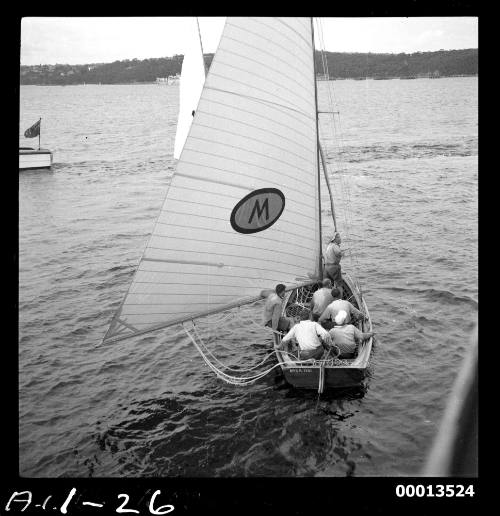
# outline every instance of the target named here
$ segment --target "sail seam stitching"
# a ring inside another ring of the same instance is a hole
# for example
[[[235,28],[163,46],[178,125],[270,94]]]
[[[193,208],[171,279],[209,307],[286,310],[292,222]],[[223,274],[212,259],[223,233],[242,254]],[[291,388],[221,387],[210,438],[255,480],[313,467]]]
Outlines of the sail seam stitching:
[[[290,150],[277,145],[266,142],[266,141],[243,134],[211,126],[199,123],[198,122],[197,127],[204,127],[213,130],[218,131],[242,138],[246,140],[251,140],[261,144],[267,145],[272,148],[287,152],[301,159],[307,163],[310,163],[310,160],[306,157],[304,157]],[[270,131],[267,131],[268,134],[272,134],[280,136]]]
[[[253,163],[233,158],[226,157],[220,154],[198,150],[193,148],[186,148],[186,150],[195,153],[228,160],[256,168],[259,170],[266,170],[270,172],[276,173],[289,179],[299,182],[313,189],[314,185],[308,183],[299,178],[290,175],[274,169],[269,168]],[[212,169],[247,178],[247,175],[238,173],[233,169],[227,169],[210,165],[206,165],[186,160],[183,160],[183,163]],[[314,195],[306,193],[302,190],[297,189],[289,186],[290,190],[292,190],[308,197],[314,197]],[[254,180],[264,181],[269,184],[280,185],[280,183],[262,178],[254,177]],[[181,176],[184,172],[176,173],[175,175]],[[306,204],[299,201],[294,201],[300,204]],[[182,188],[175,185],[174,186],[178,188]]]
[[[311,153],[311,149],[300,143],[284,136],[283,135],[273,131],[262,129],[255,125],[241,121],[236,119],[215,114],[200,110],[197,111],[200,112],[211,117],[222,120],[225,120],[238,123],[239,124],[244,125],[253,129],[256,129],[267,134],[271,134],[277,136],[282,139],[288,141],[294,145],[302,148]],[[207,125],[197,124],[206,127],[213,128]],[[245,136],[238,133],[232,133],[241,136]]]
[[[260,39],[265,42],[281,49],[287,54],[297,60],[298,60],[307,67],[310,64],[292,52],[290,51],[289,47],[284,46],[266,37],[261,34],[257,33],[239,25],[235,25],[229,22],[228,25],[236,29],[238,29]],[[301,47],[294,42],[293,46],[302,51],[307,59],[306,51],[301,49]],[[270,29],[269,25],[265,24],[257,18],[252,18],[257,22],[266,27]],[[273,31],[277,32],[285,38],[291,40],[288,38],[282,32],[278,31],[274,28],[271,28]],[[222,51],[224,49],[221,47]]]
[[[307,133],[299,131],[290,125],[281,122],[275,118],[267,117],[260,113],[254,111],[250,111],[234,104],[230,106],[222,102],[204,96],[204,101],[213,104],[217,104],[224,107],[244,113],[247,113],[264,120],[270,121],[277,125],[284,127],[300,136],[300,137],[308,139],[312,144],[314,141]],[[292,117],[292,121],[296,122],[300,120],[296,117],[293,117],[288,111],[284,111],[281,109],[277,109],[276,106],[272,106],[278,111],[286,116]],[[213,91],[217,91],[225,93],[226,91],[215,88],[209,88]],[[221,116],[214,113],[210,113],[211,116],[222,118]],[[305,126],[303,119],[299,122]],[[200,110],[200,112],[208,113]],[[242,94],[241,97],[245,97]]]
[[[314,118],[302,111],[286,105],[266,99],[240,93],[233,91],[212,86],[206,85],[204,89],[218,91],[224,93],[244,98],[248,100],[252,100],[257,103],[265,104],[271,106],[302,115],[305,118],[311,121],[314,121]],[[228,79],[232,81],[244,85],[245,87],[249,86],[247,84],[225,76],[214,73],[210,75],[218,77],[222,79]],[[269,93],[264,90],[260,90],[259,88],[254,88],[265,93],[269,95]],[[279,98],[278,96],[272,95],[274,97]],[[298,117],[296,121],[299,121]]]

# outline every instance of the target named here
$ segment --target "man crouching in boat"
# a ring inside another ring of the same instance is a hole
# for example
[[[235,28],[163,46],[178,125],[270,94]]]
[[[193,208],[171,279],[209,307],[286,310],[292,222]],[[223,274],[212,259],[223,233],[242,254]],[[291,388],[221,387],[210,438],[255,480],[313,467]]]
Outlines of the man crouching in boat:
[[[322,314],[328,305],[334,300],[331,294],[332,284],[330,279],[326,278],[322,281],[320,288],[314,292],[310,303],[311,315],[312,315],[311,319],[314,321],[318,321],[319,318]]]
[[[327,348],[331,348],[333,352],[332,356],[338,355],[339,351],[333,344],[330,335],[321,325],[316,322],[309,320],[310,313],[308,309],[303,309],[300,314],[300,322],[292,327],[290,331],[284,336],[281,342],[281,346],[292,339],[296,340],[299,347],[300,356],[300,360],[314,359],[318,360],[322,358],[325,349],[323,345]]]
[[[334,287],[331,291],[331,293],[333,300],[326,308],[318,320],[319,323],[323,325],[323,327],[329,330],[331,328],[335,325],[335,316],[342,310],[347,313],[347,319],[346,324],[350,323],[352,319],[367,319],[362,312],[355,308],[349,301],[341,299],[341,294],[339,289]]]
[[[375,332],[362,332],[352,324],[348,324],[348,313],[341,309],[335,317],[336,326],[329,330],[329,334],[331,337],[335,346],[337,346],[340,351],[338,358],[342,359],[347,358],[354,358],[359,344],[373,336]]]
[[[283,299],[285,294],[286,286],[282,284],[278,284],[275,288],[274,292],[270,290],[263,290],[260,295],[267,298],[264,307],[264,325],[270,327],[275,331],[286,332],[293,326],[294,322],[292,318],[281,316]]]

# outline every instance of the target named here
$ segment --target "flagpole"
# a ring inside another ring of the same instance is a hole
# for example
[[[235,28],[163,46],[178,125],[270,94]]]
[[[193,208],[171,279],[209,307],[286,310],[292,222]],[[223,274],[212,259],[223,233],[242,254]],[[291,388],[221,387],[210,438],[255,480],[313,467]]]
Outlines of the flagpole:
[[[40,116],[39,123],[39,149],[37,150],[40,150],[40,146],[41,130],[41,118]]]

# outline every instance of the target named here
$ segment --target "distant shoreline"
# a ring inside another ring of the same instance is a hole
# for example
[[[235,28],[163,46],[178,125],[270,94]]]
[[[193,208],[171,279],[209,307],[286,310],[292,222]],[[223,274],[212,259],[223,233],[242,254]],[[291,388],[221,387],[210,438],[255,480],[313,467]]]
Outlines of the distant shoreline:
[[[442,51],[393,54],[321,52],[315,51],[316,71],[322,70],[317,76],[319,80],[339,80],[350,79],[361,80],[370,78],[375,80],[392,79],[411,79],[423,77],[442,77],[471,76],[478,75],[478,49],[464,49]],[[126,84],[165,84],[177,81],[180,76],[184,55],[176,55],[168,58],[137,59],[104,63],[77,65],[62,64],[50,65],[20,65],[20,84],[27,85]],[[214,56],[213,54],[204,54],[205,67],[209,70]],[[293,64],[296,69],[301,70],[300,60]]]
[[[430,76],[405,76],[383,77],[343,77],[331,78],[327,81],[364,80],[401,80],[424,79],[436,79],[453,78],[474,77],[478,77],[478,74],[458,74],[456,75],[441,75],[436,77]],[[148,85],[169,86],[178,85],[178,82],[169,84],[163,83],[159,83],[155,81],[137,81],[133,82],[107,83],[82,83],[60,84],[48,84],[44,83],[34,84],[20,84],[20,86],[57,86],[61,87],[74,86],[95,86],[100,85],[104,86],[133,85]],[[327,80],[318,78],[319,82],[326,82]]]

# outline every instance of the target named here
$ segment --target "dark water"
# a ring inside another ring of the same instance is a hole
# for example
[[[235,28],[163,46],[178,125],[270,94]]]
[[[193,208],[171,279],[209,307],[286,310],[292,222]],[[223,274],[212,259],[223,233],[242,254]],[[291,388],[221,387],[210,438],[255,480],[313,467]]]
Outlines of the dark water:
[[[48,87],[21,86],[21,132],[42,116],[42,144],[55,152],[53,171],[19,173],[19,425],[21,474],[32,476],[353,476],[418,475],[435,434],[454,379],[463,358],[477,312],[477,78],[450,78],[437,80],[333,81],[337,126],[342,128],[343,152],[340,156],[332,138],[326,143],[336,201],[335,208],[345,243],[355,254],[343,264],[360,278],[377,334],[366,390],[335,393],[298,392],[287,386],[276,371],[249,387],[224,384],[207,368],[187,336],[158,334],[115,344],[100,345],[110,319],[126,291],[159,210],[174,164],[172,153],[178,101],[178,87],[147,85]],[[225,338],[212,344],[226,362],[245,363],[264,359],[271,340],[256,327],[236,328],[227,325]],[[325,195],[324,213],[325,239],[331,226],[327,219],[330,209]],[[326,102],[326,83],[320,83],[320,101]],[[325,120],[321,120],[327,138],[331,132]]]

